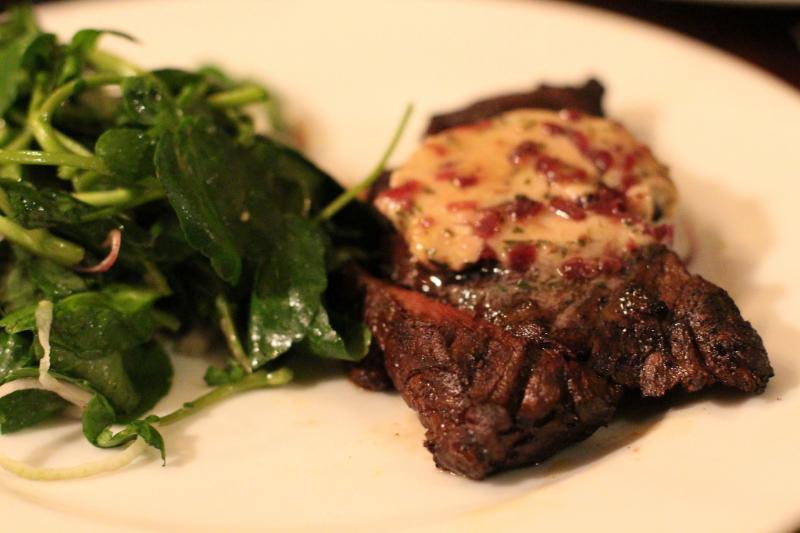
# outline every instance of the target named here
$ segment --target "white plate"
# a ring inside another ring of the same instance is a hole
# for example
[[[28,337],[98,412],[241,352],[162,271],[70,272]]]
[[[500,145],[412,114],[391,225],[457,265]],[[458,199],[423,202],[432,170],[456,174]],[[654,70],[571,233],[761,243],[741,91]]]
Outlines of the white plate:
[[[727,288],[764,337],[777,373],[764,396],[738,401],[709,400],[675,407],[667,414],[617,422],[545,464],[476,483],[437,471],[422,444],[423,430],[397,395],[361,392],[335,373],[279,390],[255,392],[229,402],[166,432],[170,463],[162,469],[154,456],[114,475],[74,482],[32,483],[0,475],[0,506],[4,530],[113,531],[143,530],[184,531],[450,529],[454,530],[781,531],[800,524],[800,402],[798,253],[800,141],[800,98],[792,89],[750,67],[692,41],[626,19],[559,3],[466,1],[204,2],[137,1],[56,3],[38,9],[44,25],[66,35],[82,26],[119,28],[140,37],[141,46],[115,45],[147,65],[192,65],[212,59],[240,74],[254,75],[282,90],[306,126],[312,155],[334,174],[351,181],[365,173],[383,148],[407,100],[418,104],[415,119],[397,159],[408,153],[429,112],[459,106],[476,97],[527,88],[540,81],[577,82],[594,73],[608,85],[608,109],[639,133],[672,168],[703,244],[695,269]],[[69,464],[107,454],[87,446],[73,423],[0,439],[2,451],[41,464]],[[179,385],[157,410],[163,412],[198,393],[206,360],[178,360]]]

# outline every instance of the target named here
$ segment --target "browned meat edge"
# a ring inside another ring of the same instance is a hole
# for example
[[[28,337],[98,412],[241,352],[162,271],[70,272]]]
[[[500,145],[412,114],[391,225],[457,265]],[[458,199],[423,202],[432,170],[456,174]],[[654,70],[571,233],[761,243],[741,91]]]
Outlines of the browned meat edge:
[[[385,356],[385,367],[404,400],[415,410],[426,429],[426,445],[440,467],[478,480],[496,471],[540,461],[570,443],[585,438],[611,419],[622,389],[576,361],[570,351],[550,340],[542,330],[537,337],[521,339],[490,323],[416,292],[395,287],[366,276],[361,276],[366,292],[364,316]]]
[[[578,109],[586,113],[603,117],[602,99],[604,92],[603,86],[596,79],[591,79],[582,86],[578,87],[552,86],[542,85],[529,92],[504,95],[476,102],[463,109],[449,113],[435,115],[430,121],[426,134],[434,134],[453,127],[470,124],[493,117],[507,111],[523,108],[537,108],[555,110],[570,108]]]
[[[541,285],[534,276],[503,271],[485,263],[466,272],[432,271],[410,261],[406,245],[385,220],[386,228],[386,248],[380,274],[392,284],[361,274],[357,275],[365,294],[363,316],[377,339],[365,361],[351,368],[351,379],[361,386],[375,390],[396,387],[427,429],[426,444],[440,467],[477,479],[499,470],[537,462],[570,443],[587,436],[609,420],[624,389],[647,396],[662,396],[676,388],[692,392],[717,383],[747,392],[762,392],[772,372],[762,341],[724,290],[689,272],[676,254],[661,246],[652,246],[632,255],[618,273],[608,278]],[[477,103],[461,111],[433,117],[428,133],[481,120],[517,107],[574,108],[601,116],[602,86],[593,79],[581,88],[542,87],[530,93],[509,95]],[[433,275],[445,283],[430,283]]]

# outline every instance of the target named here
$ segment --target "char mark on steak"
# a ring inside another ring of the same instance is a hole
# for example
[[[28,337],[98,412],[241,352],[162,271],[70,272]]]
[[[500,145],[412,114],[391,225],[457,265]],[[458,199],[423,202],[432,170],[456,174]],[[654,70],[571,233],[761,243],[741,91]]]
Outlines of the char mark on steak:
[[[504,329],[416,292],[400,288],[363,275],[361,279],[366,291],[365,320],[374,333],[385,358],[385,366],[392,381],[404,399],[417,413],[426,430],[426,447],[431,451],[438,466],[474,479],[481,479],[494,472],[540,461],[568,444],[585,438],[610,420],[621,394],[621,388],[575,360],[570,351],[549,339],[544,331],[522,338],[510,334]]]
[[[366,360],[351,368],[351,380],[368,389],[385,389],[393,385],[419,416],[427,430],[426,443],[440,467],[477,479],[503,469],[534,463],[587,436],[610,419],[622,394],[661,397],[676,389],[692,392],[717,384],[750,393],[762,392],[773,373],[762,341],[724,290],[689,271],[677,255],[662,245],[650,245],[629,254],[617,270],[582,279],[553,278],[536,270],[513,272],[488,261],[461,272],[421,265],[410,258],[407,244],[385,219],[379,220],[385,229],[383,258],[374,271],[382,280],[362,274],[354,275],[365,294],[363,316],[374,335],[374,345]],[[580,88],[543,87],[524,95],[511,95],[480,102],[458,112],[433,117],[427,133],[475,122],[518,107],[575,108],[589,114],[602,115],[602,86],[593,80]],[[378,190],[388,184],[388,174],[377,186]]]
[[[522,274],[490,268],[479,269],[467,274],[450,274],[440,286],[430,282],[430,276],[445,277],[442,272],[434,273],[397,257],[406,251],[405,245],[396,244],[394,255],[396,259],[393,280],[427,293],[435,298],[492,322],[517,336],[526,336],[532,325],[545,328],[551,336],[569,348],[596,372],[631,390],[636,390],[645,396],[662,396],[676,387],[692,393],[716,383],[750,393],[762,392],[773,373],[762,341],[751,325],[743,319],[736,305],[724,290],[697,275],[692,275],[677,255],[662,245],[648,246],[631,255],[615,275],[583,280],[540,281],[535,270]]]

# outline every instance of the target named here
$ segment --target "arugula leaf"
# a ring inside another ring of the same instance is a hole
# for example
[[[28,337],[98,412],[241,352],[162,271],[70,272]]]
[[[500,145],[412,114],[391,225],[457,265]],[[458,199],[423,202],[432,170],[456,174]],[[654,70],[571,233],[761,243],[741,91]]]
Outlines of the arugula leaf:
[[[95,146],[96,153],[106,164],[111,171],[121,177],[129,179],[137,179],[156,175],[153,160],[155,149],[154,139],[143,130],[131,128],[113,128],[106,131],[99,137]]]
[[[25,274],[32,282],[38,290],[36,300],[44,299],[53,300],[59,300],[76,293],[86,291],[88,287],[86,281],[74,272],[56,263],[31,255],[20,250],[16,252],[19,264],[24,265]]]
[[[100,395],[95,395],[89,403],[83,413],[82,418],[83,433],[87,440],[96,446],[103,448],[111,448],[120,446],[138,437],[142,438],[147,444],[159,450],[163,461],[165,461],[166,454],[164,441],[162,435],[151,425],[157,421],[158,417],[149,417],[143,420],[136,420],[129,422],[120,432],[113,433],[110,426],[116,422],[114,410],[110,404]]]
[[[99,395],[94,395],[84,410],[82,416],[82,427],[84,435],[90,442],[95,443],[100,434],[116,421],[116,416],[113,408],[103,396]]]
[[[147,71],[96,46],[104,30],[81,30],[67,44],[37,28],[30,8],[12,9],[0,24],[0,171],[9,179],[0,180],[0,223],[5,240],[0,253],[6,260],[0,287],[0,380],[38,377],[37,358],[44,357],[34,312],[42,298],[54,303],[49,327],[51,375],[89,390],[94,395],[82,419],[85,435],[95,446],[114,447],[139,437],[164,454],[164,443],[155,426],[170,424],[238,392],[287,383],[292,377],[288,369],[250,371],[287,351],[351,361],[362,357],[370,341],[367,328],[327,307],[328,276],[336,261],[363,244],[363,219],[350,204],[352,197],[302,154],[278,140],[290,138],[273,95],[258,83],[233,79],[219,69]],[[138,419],[168,391],[174,374],[168,356],[154,338],[159,331],[177,332],[180,327],[205,326],[218,321],[238,362],[207,370],[205,380],[216,388],[166,417]],[[5,431],[37,423],[63,408],[63,400],[46,391],[31,390],[0,397],[0,421]],[[271,138],[256,134],[255,103],[271,125]],[[127,424],[115,434],[111,424]],[[220,321],[218,302],[222,302],[224,321]],[[103,243],[113,234],[113,248]]]
[[[125,371],[123,357],[120,352],[112,352],[101,358],[93,359],[79,359],[74,352],[54,349],[51,355],[52,362],[51,367],[60,373],[84,379],[96,390],[107,398],[117,412],[123,415],[136,412],[141,401],[141,397]]]
[[[172,116],[174,112],[170,106],[171,98],[164,90],[158,79],[150,75],[126,77],[121,84],[122,95],[121,108],[123,116],[135,124],[146,126],[156,125],[165,116]]]
[[[350,319],[344,315],[338,314],[332,314],[330,318],[335,320],[329,320],[328,312],[321,306],[310,327],[303,345],[304,350],[321,357],[351,361],[359,361],[367,354],[372,338],[370,330],[363,323]],[[335,328],[331,322],[335,322]]]
[[[7,333],[14,334],[29,331],[34,331],[36,327],[35,318],[36,302],[25,306],[8,313],[0,320],[0,328],[3,328]]]
[[[65,224],[75,224],[83,222],[86,218],[96,212],[97,208],[82,202],[60,190],[35,186],[28,182],[15,182],[3,181],[0,186],[5,193],[13,213],[13,219],[26,228],[30,229],[41,228],[48,228]]]
[[[239,145],[209,120],[201,117],[185,117],[174,132],[167,132],[161,137],[156,152],[156,172],[166,191],[168,200],[175,210],[188,243],[209,258],[216,273],[228,283],[236,284],[241,276],[243,256],[256,259],[265,252],[270,241],[280,236],[281,213],[301,213],[305,202],[297,183],[285,180],[276,174],[266,144],[259,142],[251,147]]]
[[[96,359],[104,357],[113,352],[122,352],[142,344],[152,336],[152,318],[149,314],[151,304],[154,297],[151,292],[129,289],[121,289],[118,293],[111,290],[100,292],[89,291],[73,295],[55,303],[50,341],[54,351],[68,352],[80,359]]]
[[[155,342],[151,342],[136,349],[129,350],[123,354],[123,366],[139,397],[139,402],[135,409],[128,415],[120,413],[117,418],[117,422],[128,422],[153,408],[159,400],[169,392],[173,377],[173,368],[168,356],[161,346]]]
[[[0,332],[0,384],[6,379],[10,372],[31,364],[34,359],[30,352],[31,342],[29,338],[23,335],[11,334],[4,332]]]
[[[35,304],[37,300],[36,293],[37,290],[32,280],[28,277],[25,269],[19,261],[15,261],[8,269],[2,279],[2,284],[0,287],[0,302],[6,314],[10,313],[21,308]]]
[[[152,312],[152,303],[159,296],[153,291],[118,285],[108,287],[102,291],[87,291],[72,295],[55,302],[50,336],[52,368],[60,373],[85,379],[93,389],[104,395],[121,415],[131,415],[150,408],[169,388],[172,372],[171,367],[164,353],[156,345],[146,343],[152,338],[155,322]],[[35,330],[35,305],[6,315],[0,324],[10,334]],[[39,358],[43,351],[37,341],[32,347]]]
[[[204,81],[206,77],[199,73],[195,72],[190,72],[185,70],[172,68],[165,68],[152,71],[151,74],[163,83],[173,95],[180,92],[184,87],[198,84]]]
[[[70,404],[51,391],[38,389],[19,390],[0,398],[0,434],[8,434],[37,424],[60,412]]]
[[[327,279],[324,254],[325,242],[318,225],[308,219],[297,216],[287,216],[283,224],[283,239],[276,242],[258,270],[250,303],[250,319],[248,329],[251,363],[256,368],[284,353],[295,343],[301,341],[306,335],[311,324],[321,305],[320,298],[326,287]]]
[[[20,86],[25,81],[25,75],[22,71],[23,61],[28,48],[36,39],[40,33],[34,21],[31,7],[18,7],[10,11],[9,17],[0,30],[0,92],[0,115],[4,115],[9,108],[13,105],[17,97]]]
[[[204,376],[204,380],[208,386],[218,386],[236,383],[242,380],[245,375],[245,371],[237,361],[232,359],[228,360],[224,369],[222,369],[212,366],[208,368]]]
[[[88,287],[85,280],[72,271],[53,262],[30,254],[13,245],[14,261],[3,279],[0,300],[7,311],[11,311],[34,304],[42,299],[57,300],[78,292],[86,291]]]
[[[289,179],[302,190],[302,214],[307,215],[316,212],[342,192],[341,186],[332,178],[296,150],[266,137],[259,137],[257,148],[261,153],[261,159],[270,163],[266,168],[273,174],[284,179]],[[284,190],[284,194],[297,194],[292,191]]]

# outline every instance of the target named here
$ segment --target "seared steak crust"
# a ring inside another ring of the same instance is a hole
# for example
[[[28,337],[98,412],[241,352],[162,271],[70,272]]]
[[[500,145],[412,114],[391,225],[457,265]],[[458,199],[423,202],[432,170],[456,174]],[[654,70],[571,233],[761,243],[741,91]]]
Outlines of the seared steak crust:
[[[773,373],[761,339],[724,290],[689,272],[677,254],[658,244],[631,253],[612,273],[569,280],[554,272],[540,272],[536,266],[525,274],[506,270],[489,261],[463,272],[428,268],[411,260],[407,245],[386,220],[377,221],[386,228],[383,258],[376,270],[383,281],[359,272],[348,277],[357,279],[364,294],[363,316],[376,339],[367,358],[351,368],[351,379],[364,388],[384,389],[394,385],[427,429],[426,444],[440,467],[478,480],[499,470],[538,462],[566,445],[584,438],[609,421],[623,393],[658,397],[678,388],[692,393],[716,383],[750,393],[762,392]],[[427,133],[476,122],[519,107],[572,108],[602,116],[602,86],[593,79],[581,88],[542,87],[530,93],[504,96],[476,103],[461,111],[433,117]],[[388,183],[388,173],[371,192],[372,197]]]
[[[425,134],[431,135],[453,127],[470,124],[496,116],[510,110],[525,108],[534,108],[554,110],[573,108],[595,116],[603,116],[602,100],[604,88],[596,79],[591,79],[582,86],[578,87],[558,87],[542,85],[530,92],[509,94],[478,101],[467,107],[454,112],[436,115],[432,118]]]
[[[595,371],[630,389],[637,389],[643,396],[662,396],[677,386],[691,393],[716,383],[751,393],[762,392],[772,372],[762,341],[750,324],[743,319],[736,305],[725,291],[699,276],[690,274],[678,256],[664,246],[655,245],[635,252],[615,275],[588,280],[543,279],[535,270],[522,274],[491,268],[482,268],[468,274],[434,273],[415,266],[410,271],[406,260],[396,262],[392,277],[398,282],[425,292],[436,298],[494,323],[515,335],[525,336],[533,324],[546,329],[552,337],[571,349]],[[395,257],[402,251],[397,247]]]
[[[621,388],[575,360],[570,351],[549,339],[543,330],[524,338],[514,336],[497,326],[416,292],[398,288],[368,277],[362,277],[366,289],[365,318],[385,356],[385,368],[406,402],[416,411],[427,430],[426,444],[440,467],[478,480],[496,471],[542,460],[567,444],[584,438],[609,421],[622,392]]]

